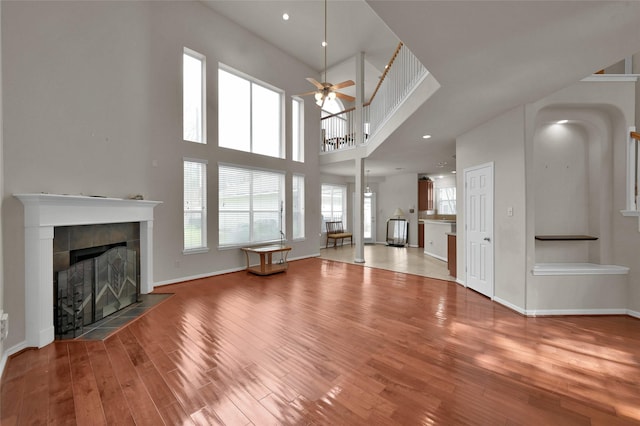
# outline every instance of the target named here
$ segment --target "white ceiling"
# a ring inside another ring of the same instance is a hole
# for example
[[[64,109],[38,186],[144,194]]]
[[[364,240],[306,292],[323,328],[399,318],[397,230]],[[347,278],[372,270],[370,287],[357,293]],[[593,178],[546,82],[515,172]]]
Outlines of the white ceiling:
[[[330,0],[328,4],[329,42],[329,71],[328,80],[334,82],[354,78],[355,68],[351,59],[359,51],[364,51],[369,65],[369,86],[388,61],[400,38],[441,83],[441,88],[364,162],[372,177],[403,173],[440,173],[455,169],[455,138],[478,125],[518,105],[535,101],[618,61],[640,51],[640,1],[544,1],[494,1],[472,0],[449,1],[355,0]],[[219,13],[244,27],[315,69],[322,70],[323,1],[319,0],[275,1],[232,1],[212,0],[204,2]],[[353,175],[353,163],[322,166],[325,174]],[[281,15],[286,11],[292,18],[284,23]],[[434,136],[428,140],[421,139],[426,132]]]

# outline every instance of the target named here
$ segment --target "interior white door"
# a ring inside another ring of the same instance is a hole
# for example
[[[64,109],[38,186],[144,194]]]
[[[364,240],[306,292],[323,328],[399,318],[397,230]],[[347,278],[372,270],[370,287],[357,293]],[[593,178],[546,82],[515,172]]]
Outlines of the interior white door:
[[[482,165],[465,169],[465,228],[466,250],[466,286],[491,298],[494,296],[494,260],[493,227],[494,220],[493,205],[494,184],[493,179],[494,174],[493,163]]]
[[[376,240],[376,193],[364,193],[364,236],[363,234],[365,244],[375,244]]]

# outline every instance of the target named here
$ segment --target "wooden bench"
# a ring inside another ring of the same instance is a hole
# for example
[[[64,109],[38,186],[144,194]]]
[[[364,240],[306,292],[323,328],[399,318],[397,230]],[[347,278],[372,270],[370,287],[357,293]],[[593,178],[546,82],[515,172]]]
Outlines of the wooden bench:
[[[344,244],[344,239],[349,238],[352,246],[353,244],[352,233],[344,231],[342,221],[331,221],[326,223],[326,231],[327,237],[326,244],[326,248],[328,248],[329,240],[332,239],[334,240],[334,249],[337,245],[337,240],[341,240],[341,244]]]

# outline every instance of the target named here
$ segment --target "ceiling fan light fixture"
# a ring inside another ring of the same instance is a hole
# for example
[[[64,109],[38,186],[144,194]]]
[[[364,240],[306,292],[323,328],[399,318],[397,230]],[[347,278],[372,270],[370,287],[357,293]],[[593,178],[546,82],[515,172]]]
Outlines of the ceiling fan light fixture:
[[[325,48],[323,53],[324,59],[324,67],[323,72],[324,76],[322,84],[314,78],[307,78],[306,80],[313,85],[314,85],[316,90],[304,93],[299,95],[300,96],[314,95],[316,104],[322,108],[327,100],[332,101],[339,97],[350,102],[354,102],[356,98],[337,91],[336,90],[356,85],[352,80],[347,80],[336,84],[328,83],[327,74],[327,30],[327,0],[324,0],[324,39],[321,44]]]

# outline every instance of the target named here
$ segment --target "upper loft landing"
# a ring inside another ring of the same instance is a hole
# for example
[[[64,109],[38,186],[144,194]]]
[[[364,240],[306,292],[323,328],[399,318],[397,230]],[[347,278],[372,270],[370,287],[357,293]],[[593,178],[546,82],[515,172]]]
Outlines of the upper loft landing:
[[[322,128],[320,144],[320,164],[327,164],[357,158],[366,158],[378,147],[408,118],[437,91],[440,85],[407,47],[400,43],[384,72],[369,102],[364,103],[361,108],[356,107],[321,118]],[[358,114],[362,114],[362,126],[358,125]]]

